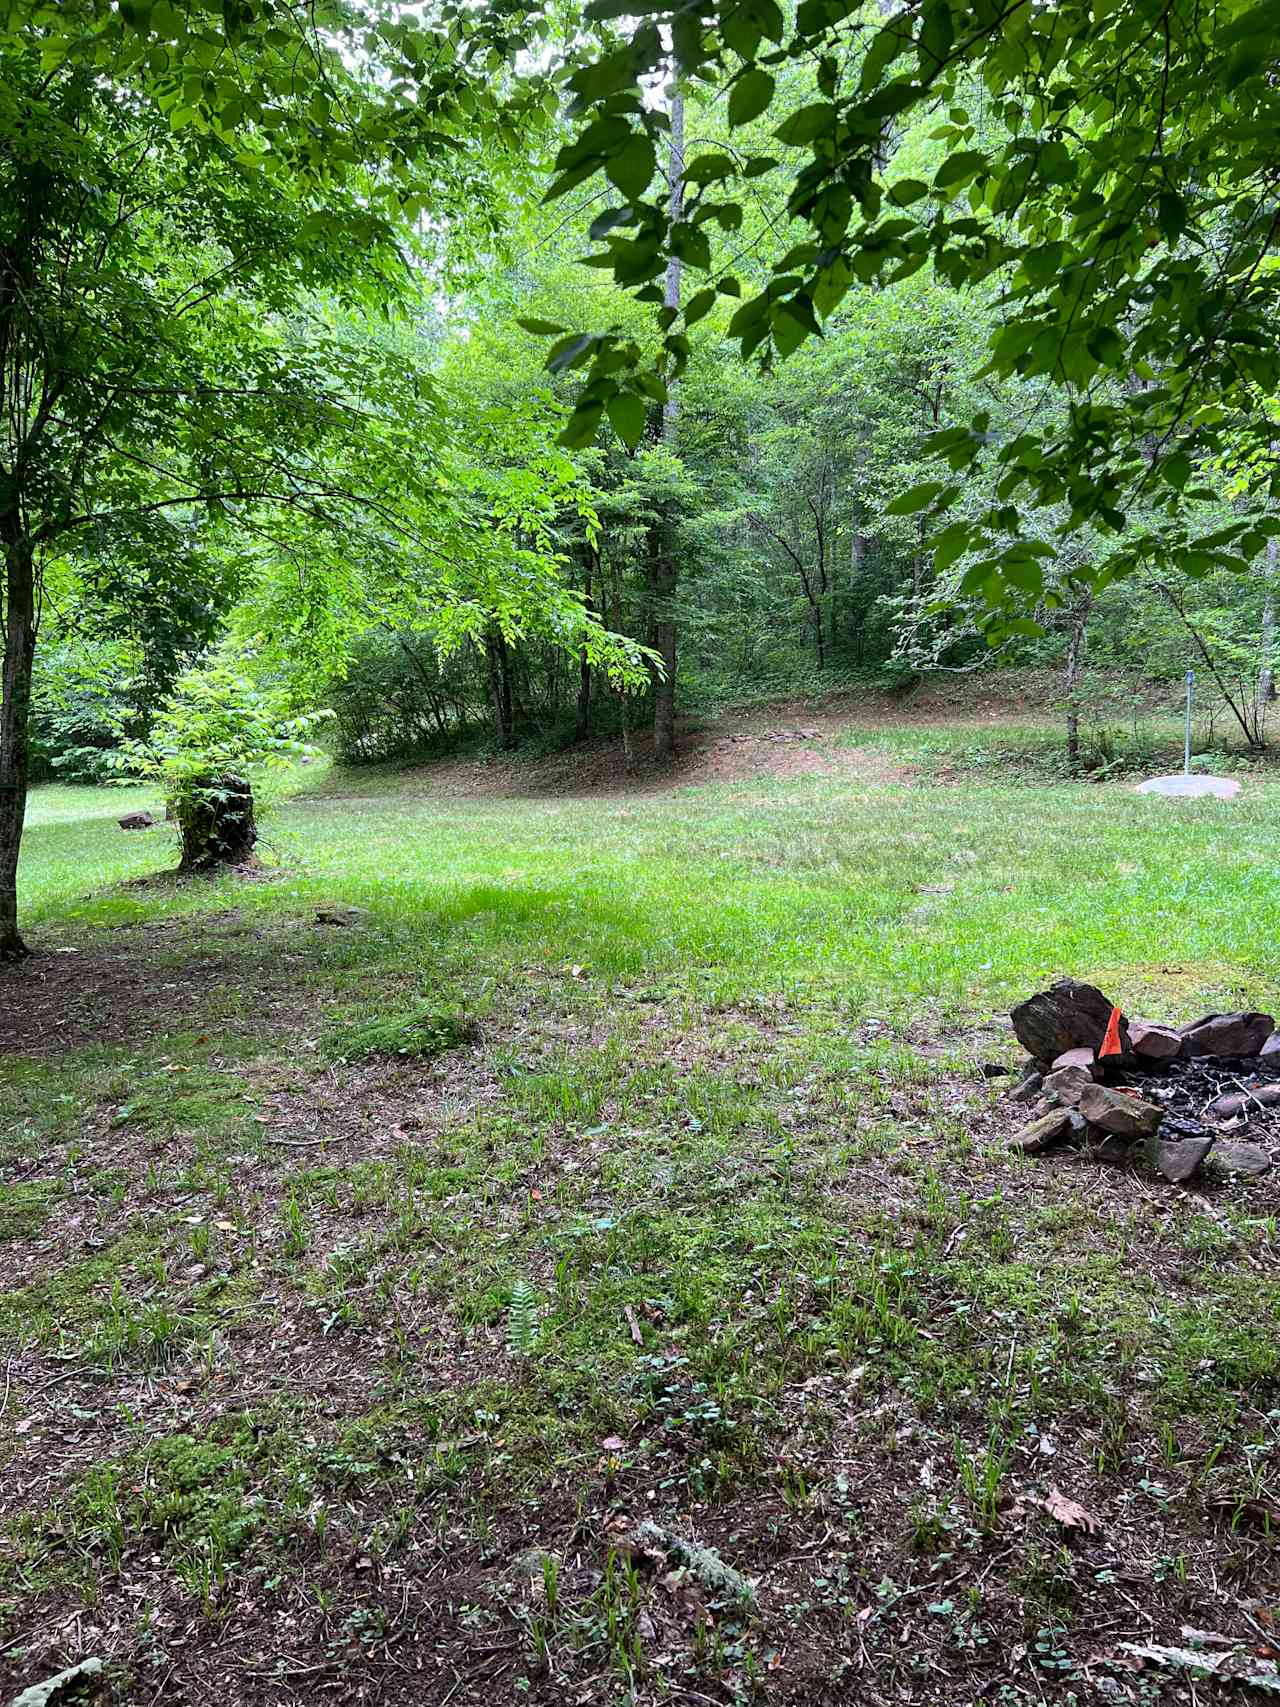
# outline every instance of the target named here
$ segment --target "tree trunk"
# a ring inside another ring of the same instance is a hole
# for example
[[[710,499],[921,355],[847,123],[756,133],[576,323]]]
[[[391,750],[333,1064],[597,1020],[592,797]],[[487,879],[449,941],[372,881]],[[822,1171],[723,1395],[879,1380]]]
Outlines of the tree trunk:
[[[653,754],[655,763],[669,763],[675,753],[676,672],[678,663],[676,618],[673,605],[678,583],[678,571],[673,542],[673,519],[668,510],[659,522],[657,545],[651,568],[652,590],[655,611],[654,640],[663,671],[654,673],[654,733]],[[671,123],[668,163],[668,213],[672,225],[682,218],[684,199],[684,96],[678,84],[673,89],[670,116]],[[663,408],[662,441],[666,449],[675,453],[678,423],[678,405],[673,381]],[[665,277],[664,304],[668,309],[680,309],[682,266],[679,256],[670,256]]]
[[[492,632],[485,637],[485,649],[495,720],[500,746],[505,750],[515,747],[514,715],[509,651],[501,632]]]
[[[172,803],[181,839],[180,869],[185,872],[209,871],[221,866],[242,866],[251,862],[256,842],[256,820],[251,782],[230,772],[215,776],[201,777],[184,786]]]
[[[1261,624],[1260,647],[1260,667],[1257,688],[1257,723],[1260,740],[1265,732],[1265,720],[1270,703],[1275,697],[1274,663],[1276,632],[1276,591],[1277,569],[1280,565],[1280,539],[1273,535],[1267,542],[1265,564],[1265,599]]]
[[[1064,693],[1066,704],[1067,745],[1069,768],[1073,773],[1079,770],[1081,757],[1078,690],[1083,664],[1087,623],[1092,607],[1092,597],[1087,597],[1074,608],[1064,675]]]
[[[6,591],[3,665],[0,680],[0,960],[20,959],[28,953],[17,927],[17,869],[24,822],[28,781],[30,704],[36,631],[36,578],[31,546],[16,505],[0,518],[0,543],[3,547]]]
[[[579,661],[579,676],[576,711],[575,740],[584,741],[589,733],[592,680],[592,672],[587,650],[585,646],[581,650]],[[595,614],[598,608],[595,602],[595,583],[598,578],[593,572],[597,567],[598,552],[589,546],[586,558],[584,596],[584,606],[588,612]]]

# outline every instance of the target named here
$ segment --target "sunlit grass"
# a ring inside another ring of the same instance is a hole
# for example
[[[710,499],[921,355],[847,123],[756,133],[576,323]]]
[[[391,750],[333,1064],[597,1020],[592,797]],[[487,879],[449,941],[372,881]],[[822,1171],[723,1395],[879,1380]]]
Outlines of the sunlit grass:
[[[112,886],[173,863],[167,831],[128,835],[114,826],[120,810],[155,797],[67,789],[37,790],[21,873],[26,918],[36,941],[49,934],[55,915],[84,925],[227,905],[278,915],[336,898],[366,906],[399,945],[508,972],[526,963],[580,965],[589,976],[630,980],[675,976],[728,998],[744,988],[835,988],[855,1009],[873,1003],[896,1010],[933,998],[949,1009],[999,1005],[1049,975],[1115,970],[1117,998],[1128,999],[1128,981],[1175,962],[1208,967],[1206,982],[1184,999],[1230,998],[1237,978],[1260,1001],[1280,962],[1280,839],[1275,784],[1252,780],[1235,803],[1151,800],[1116,785],[862,787],[811,780],[703,789],[637,800],[448,801],[410,793],[330,799],[326,793],[286,800],[264,826],[265,855],[281,872],[270,884],[201,883],[173,892]]]

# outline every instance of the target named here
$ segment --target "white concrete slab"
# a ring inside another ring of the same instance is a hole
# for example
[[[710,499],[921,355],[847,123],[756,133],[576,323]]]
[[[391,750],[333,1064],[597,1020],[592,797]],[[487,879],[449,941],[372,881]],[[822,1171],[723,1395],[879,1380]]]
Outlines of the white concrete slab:
[[[1234,779],[1202,775],[1190,775],[1179,774],[1149,779],[1136,787],[1135,792],[1175,797],[1211,797],[1221,799],[1231,799],[1240,792],[1240,783]]]

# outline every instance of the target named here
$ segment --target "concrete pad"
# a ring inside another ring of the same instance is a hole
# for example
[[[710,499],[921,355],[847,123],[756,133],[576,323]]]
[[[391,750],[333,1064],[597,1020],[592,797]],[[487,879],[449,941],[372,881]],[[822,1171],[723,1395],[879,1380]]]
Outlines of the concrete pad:
[[[1136,787],[1135,793],[1179,797],[1212,797],[1220,799],[1231,799],[1240,792],[1240,783],[1233,779],[1201,775],[1189,775],[1178,774],[1149,779]]]

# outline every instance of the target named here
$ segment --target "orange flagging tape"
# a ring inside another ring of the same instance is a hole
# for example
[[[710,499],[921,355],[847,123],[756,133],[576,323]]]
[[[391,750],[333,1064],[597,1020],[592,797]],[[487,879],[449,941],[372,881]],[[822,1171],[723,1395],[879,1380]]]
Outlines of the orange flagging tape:
[[[1118,1007],[1113,1007],[1111,1012],[1102,1044],[1098,1052],[1099,1058],[1122,1054],[1119,1030],[1122,1014]]]

